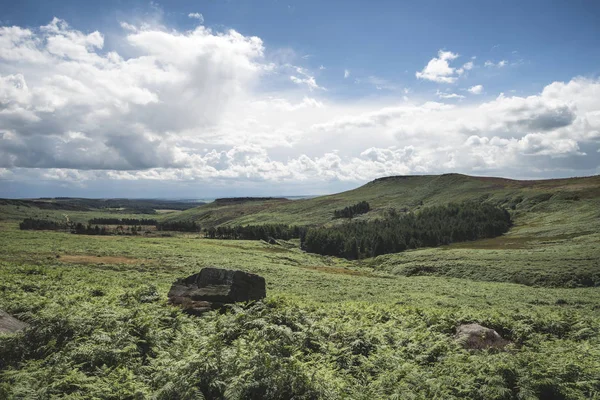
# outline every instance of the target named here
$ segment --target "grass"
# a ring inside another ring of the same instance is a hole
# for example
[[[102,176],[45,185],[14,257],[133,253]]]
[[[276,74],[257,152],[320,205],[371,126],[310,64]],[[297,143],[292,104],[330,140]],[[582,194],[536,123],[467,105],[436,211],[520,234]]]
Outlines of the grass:
[[[15,223],[0,224],[0,307],[33,324],[24,336],[0,337],[0,392],[8,399],[44,398],[157,399],[224,398],[473,398],[593,398],[600,389],[600,292],[593,288],[547,288],[431,276],[396,276],[382,269],[253,241],[206,240],[190,234],[161,238],[73,235],[60,232],[18,231]],[[166,304],[166,294],[173,281],[209,265],[241,269],[263,275],[267,280],[268,300],[234,307],[222,315],[215,311],[202,318],[189,317]],[[493,328],[513,342],[508,352],[463,350],[453,339],[454,327],[461,323],[475,321]],[[405,253],[410,257],[434,260],[488,250],[458,249],[428,249]]]
[[[150,218],[159,220],[162,215],[169,215],[169,213],[159,214],[130,214],[118,212],[112,212],[104,210],[90,211],[54,210],[48,210],[30,206],[0,205],[0,222],[5,221],[21,221],[26,218],[50,220],[60,222],[65,222],[68,215],[69,220],[78,223],[86,224],[90,219],[97,218],[130,218],[135,219]]]
[[[513,206],[515,225],[504,237],[382,256],[357,262],[303,253],[294,241],[279,246],[257,241],[227,241],[203,239],[194,234],[176,234],[172,237],[114,236],[90,236],[48,231],[19,231],[18,220],[42,212],[59,219],[63,213],[36,209],[0,209],[0,308],[31,324],[23,334],[0,336],[0,399],[329,399],[600,399],[600,304],[599,277],[600,209],[597,178],[528,182],[454,176],[384,179],[343,194],[308,200],[255,202],[232,205],[208,205],[157,218],[205,218],[204,223],[272,222],[317,223],[335,209],[367,199],[375,209],[364,218],[379,216],[388,207],[417,207],[475,198]],[[240,269],[265,276],[267,284],[267,300],[230,306],[223,313],[211,312],[198,319],[168,305],[165,297],[173,281],[199,271],[204,266]],[[453,339],[456,326],[473,321],[492,328],[512,342],[506,350],[467,351]],[[83,221],[106,213],[70,213],[71,218]]]
[[[421,207],[473,200],[487,201],[506,206],[515,205],[515,214],[529,213],[533,207],[541,211],[549,204],[555,204],[560,208],[578,203],[579,207],[594,211],[597,220],[600,197],[600,176],[540,181],[518,181],[499,178],[474,177],[456,174],[447,175],[392,177],[374,181],[356,189],[337,194],[293,201],[248,202],[224,206],[214,203],[204,205],[167,217],[166,220],[195,220],[204,227],[220,225],[257,224],[275,222],[293,225],[321,225],[325,223],[344,223],[339,220],[333,220],[333,211],[367,200],[373,210],[360,218],[379,218],[390,208],[416,211]],[[571,200],[575,195],[578,200]]]

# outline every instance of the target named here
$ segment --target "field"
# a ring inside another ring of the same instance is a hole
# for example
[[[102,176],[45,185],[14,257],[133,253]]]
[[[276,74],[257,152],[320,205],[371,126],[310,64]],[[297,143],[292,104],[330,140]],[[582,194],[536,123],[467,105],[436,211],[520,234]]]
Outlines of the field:
[[[155,218],[191,218],[204,223],[324,222],[336,224],[329,216],[331,211],[364,199],[372,203],[376,210],[359,218],[373,218],[391,207],[414,209],[447,201],[478,198],[508,205],[521,195],[522,199],[512,210],[515,225],[505,236],[429,249],[421,249],[356,261],[306,254],[294,245],[272,245],[259,241],[208,240],[197,234],[175,234],[171,237],[73,235],[63,232],[18,230],[18,218],[41,211],[6,208],[0,227],[0,308],[31,324],[23,334],[0,336],[0,399],[220,399],[264,398],[271,399],[457,399],[600,399],[600,213],[597,177],[566,181],[539,181],[528,186],[510,181],[502,183],[453,176],[425,187],[391,180],[376,182],[345,194],[298,201],[270,200],[229,205],[209,204]],[[267,282],[267,300],[232,306],[224,313],[212,312],[198,319],[166,304],[166,294],[173,280],[199,271],[204,265],[239,269],[263,275]],[[504,350],[467,351],[453,338],[457,325],[474,321],[494,329],[512,343]],[[79,218],[103,216],[99,210],[75,214]]]

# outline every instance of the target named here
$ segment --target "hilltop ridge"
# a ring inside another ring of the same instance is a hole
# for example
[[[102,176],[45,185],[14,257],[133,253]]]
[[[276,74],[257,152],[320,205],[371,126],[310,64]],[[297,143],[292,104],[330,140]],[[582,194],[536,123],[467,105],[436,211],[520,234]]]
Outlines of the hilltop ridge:
[[[600,197],[600,176],[538,180],[516,180],[498,177],[480,177],[453,173],[440,175],[409,175],[378,178],[357,188],[340,193],[292,201],[283,201],[279,199],[267,198],[249,202],[217,202],[199,206],[174,215],[165,216],[166,220],[192,220],[206,227],[222,225],[280,223],[302,225],[318,225],[334,223],[332,216],[334,210],[343,208],[361,201],[368,201],[372,210],[361,218],[365,219],[381,217],[385,212],[393,208],[415,211],[422,207],[470,200],[491,202],[513,210],[517,215],[541,203],[568,201],[575,199],[587,199],[593,202]]]

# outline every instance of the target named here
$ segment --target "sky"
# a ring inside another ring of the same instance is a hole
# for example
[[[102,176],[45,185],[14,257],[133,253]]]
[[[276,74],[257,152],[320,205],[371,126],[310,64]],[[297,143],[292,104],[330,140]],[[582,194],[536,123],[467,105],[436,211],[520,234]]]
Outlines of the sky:
[[[600,23],[600,1],[372,1],[254,0],[158,1],[0,0],[0,197],[20,198],[45,196],[200,198],[230,196],[327,194],[353,188],[379,177],[394,175],[456,173],[526,179],[600,175]]]

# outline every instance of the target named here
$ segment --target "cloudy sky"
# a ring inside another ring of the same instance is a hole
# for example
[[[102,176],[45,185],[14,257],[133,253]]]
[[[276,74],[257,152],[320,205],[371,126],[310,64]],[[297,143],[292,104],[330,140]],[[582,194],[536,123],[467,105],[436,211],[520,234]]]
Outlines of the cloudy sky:
[[[325,194],[351,188],[378,177],[403,174],[433,174],[450,172],[518,178],[545,178],[600,174],[600,2],[587,1],[405,1],[333,1],[291,0],[121,1],[83,2],[78,0],[14,1],[0,0],[0,197],[66,196],[203,198],[216,196]]]

